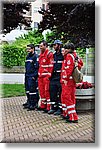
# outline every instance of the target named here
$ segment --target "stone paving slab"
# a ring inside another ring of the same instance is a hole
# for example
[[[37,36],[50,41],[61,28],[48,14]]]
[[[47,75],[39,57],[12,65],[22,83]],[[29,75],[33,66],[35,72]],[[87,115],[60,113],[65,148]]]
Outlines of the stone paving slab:
[[[24,109],[23,110],[22,104],[25,102],[26,98],[25,96],[21,97],[5,98],[3,100],[2,112],[3,132],[3,138],[2,142],[9,143],[11,142],[16,143],[28,142],[39,143],[37,142],[44,143],[53,143],[51,142],[60,143],[94,143],[95,141],[95,134],[94,116],[94,112],[90,112],[78,113],[79,117],[79,122],[77,123],[67,123],[59,116],[49,115],[40,111],[35,110],[33,111],[28,111]]]

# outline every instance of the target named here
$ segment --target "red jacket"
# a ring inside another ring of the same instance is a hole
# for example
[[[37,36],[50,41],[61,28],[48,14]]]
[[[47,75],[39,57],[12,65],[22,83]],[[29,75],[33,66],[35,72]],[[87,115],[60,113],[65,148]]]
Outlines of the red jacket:
[[[69,53],[68,54],[64,56],[64,60],[62,64],[61,77],[61,81],[60,79],[61,83],[64,83],[64,81],[67,81],[67,85],[70,86],[75,86],[75,82],[72,77],[72,73],[74,68],[74,59],[76,56],[77,56],[76,52],[73,52],[73,55]],[[81,59],[79,57],[78,60],[78,67],[80,70],[83,65],[83,63]],[[73,59],[73,56],[74,54],[74,58]]]
[[[51,77],[53,69],[53,53],[51,52],[47,49],[46,48],[45,52],[40,54],[39,61],[39,68],[38,73],[39,77]]]

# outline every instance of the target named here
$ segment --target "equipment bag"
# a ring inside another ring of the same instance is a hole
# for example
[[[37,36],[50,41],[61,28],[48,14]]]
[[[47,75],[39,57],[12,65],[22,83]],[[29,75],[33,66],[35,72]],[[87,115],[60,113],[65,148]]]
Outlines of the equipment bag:
[[[78,68],[78,60],[76,60],[74,56],[72,55],[74,54],[71,54],[73,58],[74,62],[74,67],[72,75],[73,78],[76,83],[79,83],[83,81],[83,74]]]

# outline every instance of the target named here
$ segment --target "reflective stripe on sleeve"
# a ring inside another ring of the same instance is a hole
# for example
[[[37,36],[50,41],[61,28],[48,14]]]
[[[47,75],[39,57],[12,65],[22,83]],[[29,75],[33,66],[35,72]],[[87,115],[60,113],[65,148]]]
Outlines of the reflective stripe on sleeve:
[[[67,78],[68,77],[63,75],[63,78]]]
[[[56,63],[56,61],[52,61],[52,63]]]
[[[47,72],[49,73],[41,73],[41,75],[51,75],[51,73]]]
[[[57,61],[57,63],[62,63],[64,61]]]
[[[61,72],[61,70],[57,70],[56,72]]]
[[[41,101],[45,101],[47,99],[43,98],[40,98]]]
[[[56,103],[54,102],[49,102],[54,105]]]
[[[69,66],[68,66],[66,67],[65,68],[65,69],[69,69]]]
[[[35,92],[33,93],[29,93],[29,95],[35,95],[37,93]]]
[[[33,60],[27,60],[24,62],[33,62]]]
[[[62,70],[62,72],[65,72],[65,70]]]
[[[52,65],[41,65],[41,67],[45,68],[52,67],[54,66]]]

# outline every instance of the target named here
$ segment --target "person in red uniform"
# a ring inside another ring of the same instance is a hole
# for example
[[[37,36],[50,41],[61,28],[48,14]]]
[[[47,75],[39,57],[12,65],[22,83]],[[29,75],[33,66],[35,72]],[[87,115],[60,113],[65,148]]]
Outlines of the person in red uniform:
[[[74,122],[74,123],[78,122],[78,116],[75,109],[76,102],[75,97],[76,84],[73,78],[72,79],[72,74],[74,67],[74,62],[76,58],[78,62],[78,67],[80,70],[83,65],[83,61],[79,58],[78,57],[75,51],[75,48],[73,43],[67,43],[66,45],[65,43],[64,49],[62,51],[63,57],[64,55],[64,60],[62,64],[61,79],[62,88],[61,99],[62,102],[63,118],[65,118],[67,122]]]
[[[41,109],[45,111],[46,112],[48,112],[50,109],[50,99],[49,86],[50,82],[49,77],[50,79],[53,69],[53,54],[52,52],[48,50],[47,46],[48,46],[46,41],[42,41],[40,44],[40,50],[41,52],[39,58],[39,63],[38,78],[38,86],[40,94],[39,107]]]

